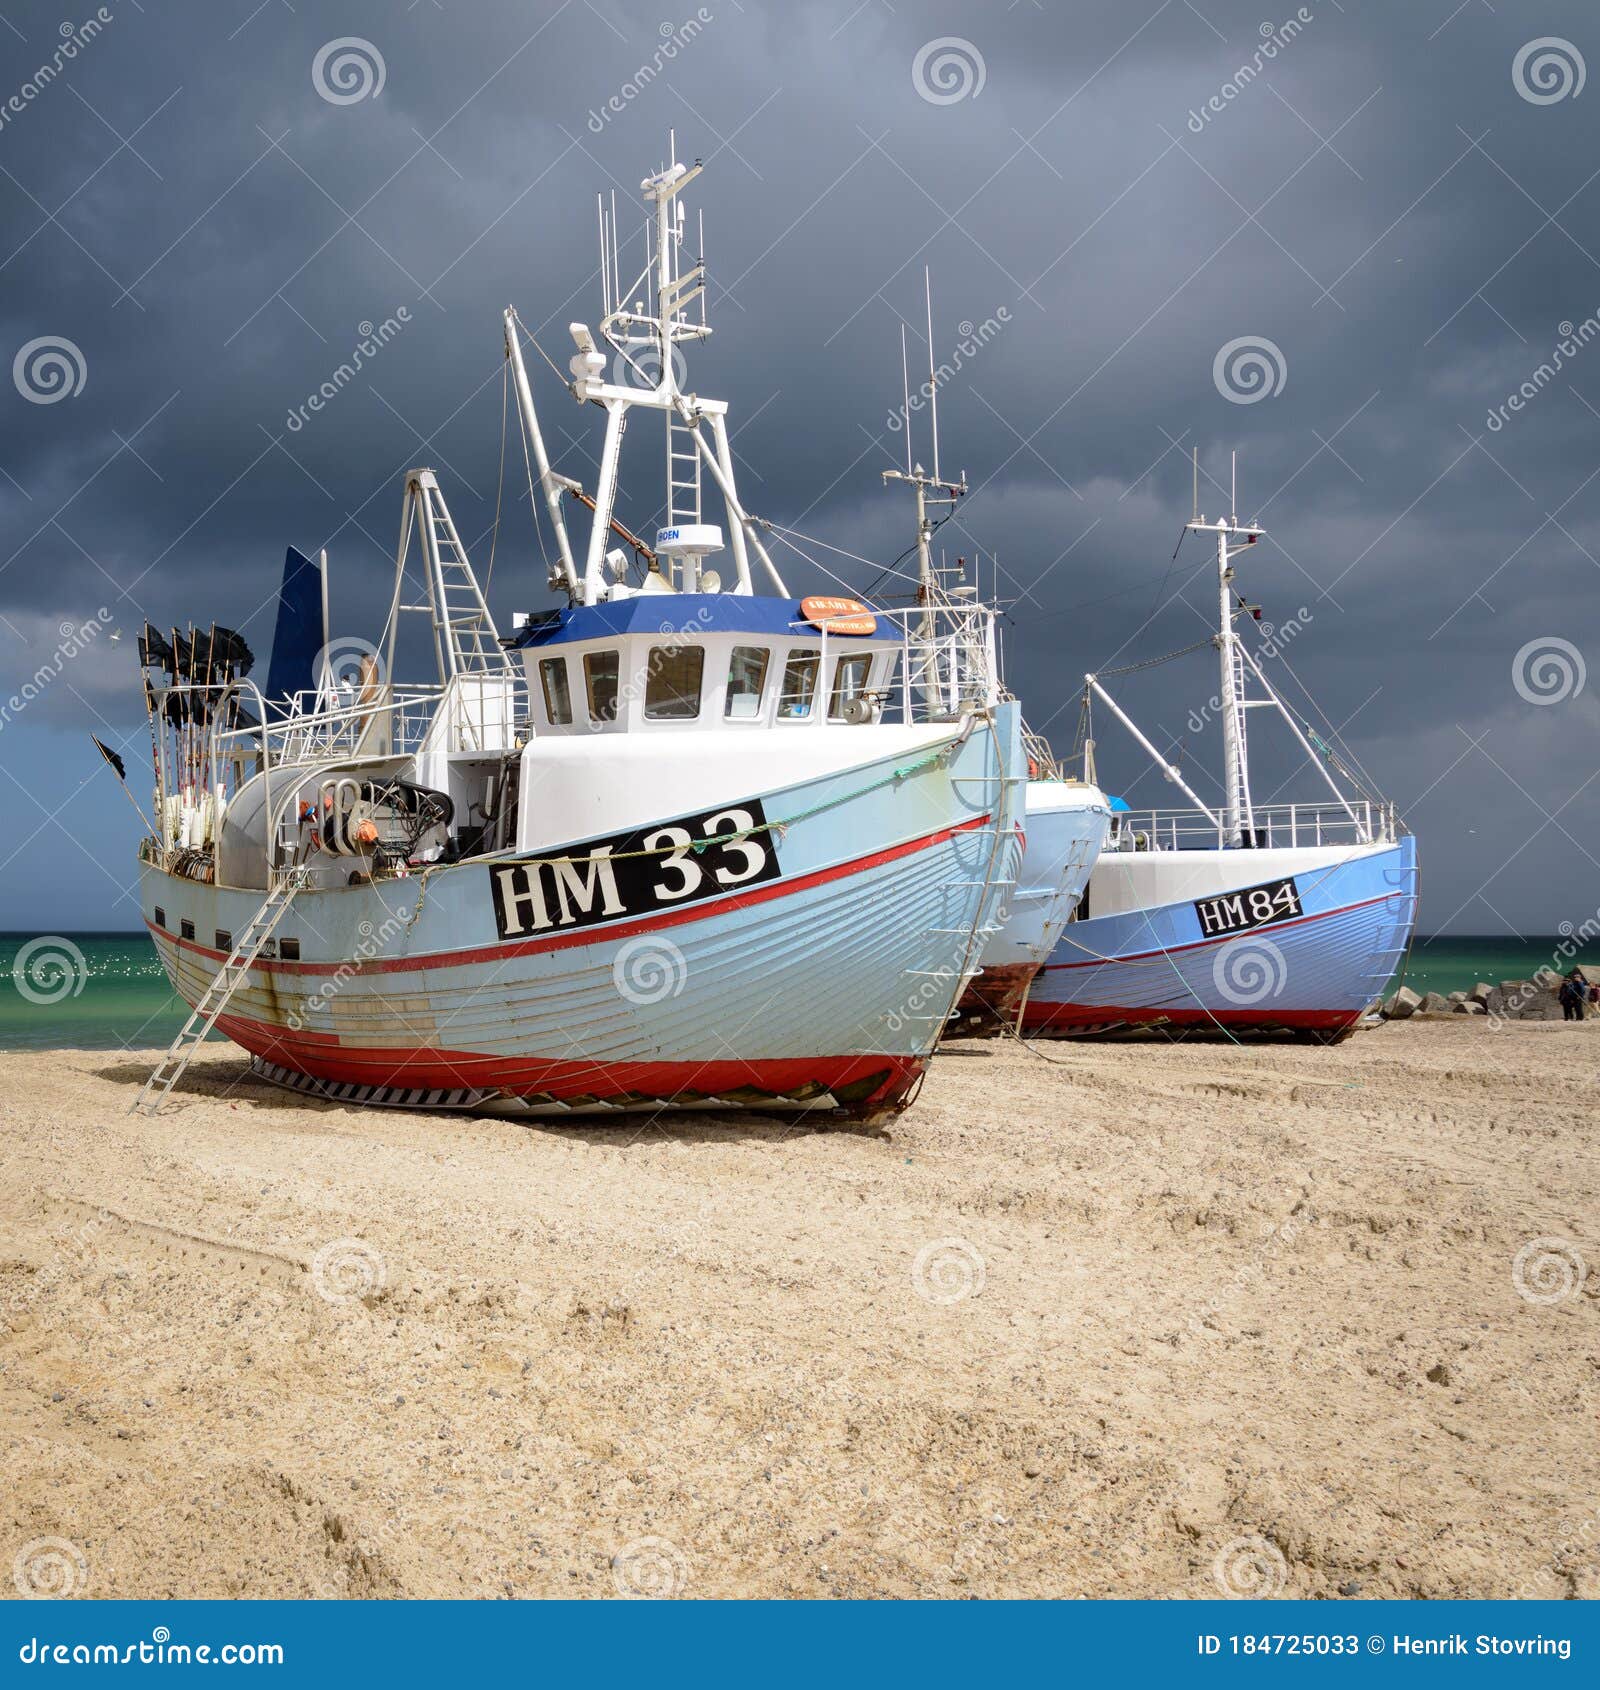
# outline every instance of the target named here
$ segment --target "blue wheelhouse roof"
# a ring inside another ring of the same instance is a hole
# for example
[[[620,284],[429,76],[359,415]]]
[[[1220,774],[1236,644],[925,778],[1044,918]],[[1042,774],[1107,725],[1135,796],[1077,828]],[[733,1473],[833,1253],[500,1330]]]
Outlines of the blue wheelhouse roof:
[[[515,650],[639,634],[659,636],[737,632],[773,636],[820,636],[820,631],[802,617],[800,599],[720,594],[649,594],[618,601],[535,614],[510,643]],[[855,640],[865,643],[900,640],[892,624],[882,623],[874,636],[831,634],[830,638]],[[864,608],[881,615],[874,606],[862,601]]]

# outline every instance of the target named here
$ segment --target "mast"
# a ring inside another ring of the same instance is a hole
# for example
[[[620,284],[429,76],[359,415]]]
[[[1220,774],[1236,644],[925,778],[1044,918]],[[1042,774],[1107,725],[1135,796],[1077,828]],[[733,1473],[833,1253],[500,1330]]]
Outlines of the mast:
[[[647,230],[644,268],[625,290],[620,283],[615,215],[602,221],[602,240],[610,234],[610,256],[602,250],[601,274],[609,272],[597,334],[617,355],[616,379],[607,379],[607,359],[586,323],[568,325],[577,350],[569,365],[573,397],[604,407],[607,417],[587,546],[581,574],[573,564],[574,602],[594,604],[635,590],[607,578],[607,542],[612,529],[621,444],[631,409],[661,410],[666,426],[666,524],[657,530],[653,549],[661,565],[642,590],[715,591],[722,586],[714,571],[703,569],[705,557],[723,547],[722,527],[702,520],[701,477],[708,474],[724,499],[730,524],[736,594],[753,593],[749,557],[758,557],[778,595],[788,594],[752,519],[739,502],[726,426],[727,402],[684,391],[681,345],[709,337],[704,304],[706,268],[703,253],[681,274],[678,261],[687,219],[679,196],[704,168],[676,161],[674,141],[669,165],[644,179],[639,186],[654,225]],[[701,299],[700,322],[692,321],[689,307]],[[658,370],[647,369],[640,356],[658,358]]]
[[[1249,782],[1248,747],[1245,714],[1249,701],[1245,698],[1243,649],[1234,628],[1232,557],[1257,542],[1264,530],[1255,525],[1240,525],[1233,516],[1210,522],[1198,515],[1185,525],[1186,530],[1216,535],[1218,606],[1218,632],[1215,638],[1219,662],[1219,708],[1223,736],[1224,782],[1223,830],[1225,843],[1233,848],[1254,842],[1254,821]]]
[[[929,383],[934,471],[929,477],[920,463],[913,463],[911,440],[911,412],[908,389],[904,326],[902,322],[902,368],[905,426],[907,438],[907,469],[882,471],[883,482],[901,482],[913,490],[916,508],[916,540],[918,559],[918,603],[924,610],[919,622],[921,640],[931,644],[935,630],[933,607],[939,600],[940,588],[931,553],[931,537],[942,518],[936,521],[929,507],[946,503],[952,510],[969,489],[963,471],[958,481],[946,481],[940,476],[937,413],[937,378],[933,353],[930,273],[925,266],[925,296],[928,332]],[[924,691],[936,683],[930,678],[924,682]]]
[[[522,355],[515,307],[505,307],[503,323],[506,353],[511,365],[521,415],[531,445],[540,483],[553,527],[558,551],[560,583],[574,603],[579,599],[580,592],[573,555],[561,508],[561,492],[575,488],[579,484],[552,472],[536,413],[527,371]]]

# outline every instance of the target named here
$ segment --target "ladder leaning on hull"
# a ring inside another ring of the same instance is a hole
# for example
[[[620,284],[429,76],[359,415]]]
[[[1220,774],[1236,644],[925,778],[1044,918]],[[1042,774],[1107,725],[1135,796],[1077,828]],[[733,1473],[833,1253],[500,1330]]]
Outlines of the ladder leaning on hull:
[[[243,981],[303,883],[298,877],[285,881],[272,890],[246,926],[225,963],[195,1005],[189,1017],[131,1106],[129,1112],[158,1113],[167,1096]]]

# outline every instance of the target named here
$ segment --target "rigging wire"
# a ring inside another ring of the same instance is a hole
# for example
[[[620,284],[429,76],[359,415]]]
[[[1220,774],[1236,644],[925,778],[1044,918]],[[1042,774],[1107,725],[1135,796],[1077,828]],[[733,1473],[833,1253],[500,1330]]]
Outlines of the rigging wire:
[[[832,579],[848,588],[849,584],[805,553],[787,537],[791,535],[812,545],[816,545],[868,567],[876,567],[874,561],[795,530],[789,529],[767,520],[763,526],[782,539],[802,558],[828,573]],[[879,578],[891,573],[899,574],[901,578],[914,583],[915,578],[895,568],[900,559],[896,558],[895,563],[882,568]],[[871,599],[873,590],[869,589],[864,596]],[[902,553],[901,558],[908,554]]]
[[[499,470],[495,513],[491,534],[491,548],[483,586],[483,597],[487,601],[493,574],[501,516],[505,469],[505,454],[507,431],[507,408],[509,392],[509,359],[503,365],[502,398],[502,421]]]

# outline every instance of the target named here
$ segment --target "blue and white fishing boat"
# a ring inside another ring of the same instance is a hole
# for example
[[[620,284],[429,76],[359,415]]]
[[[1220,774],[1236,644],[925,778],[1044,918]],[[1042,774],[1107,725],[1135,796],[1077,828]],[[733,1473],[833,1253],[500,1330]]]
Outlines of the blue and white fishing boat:
[[[705,257],[685,263],[682,193],[701,168],[674,162],[641,183],[652,221],[649,263],[622,288],[614,217],[601,206],[603,313],[596,330],[573,323],[570,395],[603,411],[606,427],[592,496],[549,467],[513,310],[505,313],[507,373],[529,457],[529,492],[548,514],[561,607],[521,617],[502,639],[431,469],[409,473],[388,626],[349,671],[284,698],[264,698],[237,665],[168,663],[147,640],[159,822],[141,848],[142,913],[171,981],[195,1012],[134,1105],[157,1108],[208,1029],[221,1028],[270,1080],[342,1101],[551,1114],[704,1106],[841,1109],[868,1118],[905,1107],[1018,874],[1023,760],[1016,707],[998,688],[993,615],[974,603],[892,613],[852,600],[791,596],[738,492],[723,402],[690,391],[683,348],[705,336]],[[615,517],[623,430],[641,409],[662,419],[667,490],[653,545],[637,540]],[[399,618],[410,609],[426,617],[438,674],[420,686],[395,680]],[[291,559],[278,635],[285,650],[307,649],[306,617],[320,615],[305,560]],[[702,510],[702,480],[725,520],[732,581],[709,565],[725,534]],[[569,539],[564,510],[579,502],[593,513],[581,559]]]
[[[1109,842],[1090,875],[1086,897],[1033,985],[1022,1022],[1029,1033],[1069,1035],[1156,1028],[1176,1032],[1295,1034],[1322,1043],[1346,1036],[1380,996],[1410,942],[1417,904],[1418,864],[1415,838],[1403,829],[1393,806],[1362,790],[1327,743],[1291,712],[1236,629],[1235,619],[1253,612],[1234,591],[1232,559],[1260,538],[1260,527],[1196,516],[1185,529],[1216,536],[1219,604],[1220,689],[1215,703],[1223,738],[1223,803],[1210,807],[1115,702],[1098,677],[1086,676],[1085,700],[1104,703],[1189,801],[1190,808],[1133,812],[1120,799]],[[1257,805],[1251,794],[1246,711],[1275,708],[1332,794],[1330,801]]]

